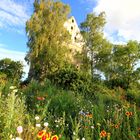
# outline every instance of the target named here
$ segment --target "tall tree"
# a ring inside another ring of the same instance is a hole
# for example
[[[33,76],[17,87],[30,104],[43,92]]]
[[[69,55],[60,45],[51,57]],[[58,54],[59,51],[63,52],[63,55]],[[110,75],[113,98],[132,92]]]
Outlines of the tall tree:
[[[110,42],[105,39],[104,38],[99,48],[98,53],[97,51],[95,56],[94,60],[95,58],[95,62],[94,66],[95,64],[95,69],[99,70],[98,71],[102,72],[103,76],[104,74],[105,79],[108,79],[109,75],[110,75],[109,70],[111,62],[112,56],[112,52],[113,44],[110,43]]]
[[[64,27],[64,22],[67,20],[70,10],[69,6],[62,3],[62,2],[50,0],[35,0],[34,5],[34,12],[30,19],[27,21],[26,26],[26,30],[28,38],[28,42],[27,44],[29,48],[29,52],[27,54],[26,58],[25,58],[30,64],[29,78],[31,79],[31,78],[39,80],[39,79],[43,79],[49,74],[50,74],[59,69],[64,65],[64,63],[67,59],[66,53],[68,50],[67,44],[70,40],[70,36],[68,32]]]
[[[136,41],[130,41],[125,45],[115,45],[112,52],[112,55],[109,67],[109,79],[112,83],[113,81],[112,86],[122,86],[124,88],[128,88],[131,83],[133,82],[137,82],[139,80],[140,76],[140,71],[138,65],[138,64],[140,57],[140,44]]]
[[[103,12],[98,15],[94,14],[96,13],[88,14],[86,19],[85,22],[81,23],[81,32],[83,35],[85,43],[86,48],[88,52],[88,54],[86,54],[90,57],[89,61],[90,59],[90,65],[91,73],[92,77],[94,73],[96,60],[95,61],[96,56],[102,45],[103,39],[103,28],[105,24],[105,13]]]

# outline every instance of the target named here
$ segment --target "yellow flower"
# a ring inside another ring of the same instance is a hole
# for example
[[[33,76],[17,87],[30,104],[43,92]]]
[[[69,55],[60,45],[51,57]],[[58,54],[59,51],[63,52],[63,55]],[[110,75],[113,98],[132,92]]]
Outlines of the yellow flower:
[[[109,133],[107,133],[107,140],[111,140],[110,139],[111,134]]]

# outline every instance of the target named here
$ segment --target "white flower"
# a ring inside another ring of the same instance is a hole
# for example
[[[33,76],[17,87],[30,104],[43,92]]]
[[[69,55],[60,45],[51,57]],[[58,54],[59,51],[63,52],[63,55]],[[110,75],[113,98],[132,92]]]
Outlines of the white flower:
[[[44,125],[46,127],[48,127],[49,123],[48,125],[48,122],[45,122]]]
[[[94,126],[91,126],[91,129],[94,129]]]
[[[17,131],[20,135],[23,131],[23,127],[22,126],[18,126],[17,129]]]
[[[82,139],[83,140],[85,140],[84,136]]]
[[[77,133],[73,132],[73,136],[74,135]]]
[[[37,116],[36,115],[35,120],[39,120],[39,116]]]
[[[16,88],[16,86],[10,86],[10,88],[11,90]]]
[[[57,128],[60,126],[56,125]]]
[[[41,124],[36,124],[36,127],[41,127]]]
[[[19,137],[15,137],[17,138],[14,140],[23,140]]]
[[[14,89],[13,92],[14,93],[18,92],[18,89]]]

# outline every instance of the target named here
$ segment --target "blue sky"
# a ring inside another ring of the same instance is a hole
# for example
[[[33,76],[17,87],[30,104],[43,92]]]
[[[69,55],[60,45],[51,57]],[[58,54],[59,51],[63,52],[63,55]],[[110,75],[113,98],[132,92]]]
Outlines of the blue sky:
[[[0,6],[0,13],[0,17],[3,17],[0,20],[0,47],[4,47],[6,49],[10,49],[10,50],[26,52],[27,51],[27,47],[26,45],[27,39],[25,31],[25,23],[32,13],[33,5],[32,6],[32,1],[22,0],[21,1],[17,0],[1,0],[0,5],[3,4],[3,6]],[[87,13],[92,12],[92,9],[95,3],[96,2],[88,2],[85,0],[61,0],[65,3],[70,5],[71,7],[71,15],[73,15],[76,19],[78,24],[80,24],[85,18]],[[13,11],[15,10],[11,10],[13,8],[11,4],[15,4],[15,9],[18,8],[22,8],[23,11],[17,11],[19,14],[15,14],[17,13]],[[10,3],[11,7],[11,9],[9,7],[9,9],[5,7],[9,3]],[[4,17],[1,16],[4,12],[6,17],[7,16],[12,16],[8,18]],[[23,14],[19,17],[20,12],[23,12]],[[21,21],[21,20],[24,16],[25,19]],[[4,2],[6,1],[10,1],[8,2]],[[24,5],[25,7],[21,6]],[[15,23],[14,21],[15,19]],[[5,3],[5,6],[4,4]]]
[[[25,29],[25,24],[28,19],[29,19],[32,13],[33,9],[33,0],[0,0],[0,59],[7,57],[17,61],[18,60],[23,61],[24,66],[25,64],[24,71],[28,72],[28,67],[25,61],[24,60],[25,55],[28,50],[26,43],[27,43],[27,39]],[[61,1],[63,2],[70,5],[71,7],[71,15],[73,15],[76,19],[78,24],[80,24],[85,18],[87,13],[92,12],[92,9],[95,3],[94,1],[84,0],[65,0]]]
[[[140,0],[86,0],[62,0],[62,3],[63,2],[70,5],[71,7],[71,15],[73,15],[76,19],[78,24],[80,24],[86,17],[87,13],[95,12],[99,14],[102,10],[106,12],[106,19],[107,23],[105,27],[104,32],[105,37],[113,43],[125,43],[126,41],[131,39],[140,41],[140,25],[139,27],[140,19],[140,10],[139,6],[140,4]],[[3,58],[8,57],[14,60],[18,60],[23,61],[24,66],[24,71],[28,72],[28,67],[24,60],[25,55],[28,50],[26,45],[27,41],[27,39],[25,31],[25,24],[28,19],[29,19],[32,13],[33,9],[33,5],[32,5],[34,0],[0,0],[0,59]]]

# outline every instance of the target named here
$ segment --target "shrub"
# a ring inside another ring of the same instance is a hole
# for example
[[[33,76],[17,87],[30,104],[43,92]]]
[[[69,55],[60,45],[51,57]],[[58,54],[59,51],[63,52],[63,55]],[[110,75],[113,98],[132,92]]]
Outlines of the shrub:
[[[92,90],[92,81],[91,81],[92,79],[90,75],[82,72],[82,71],[79,70],[73,67],[67,67],[65,68],[64,68],[58,71],[52,75],[50,76],[50,80],[59,87],[63,88],[62,89],[74,91],[75,93],[79,93],[87,95],[90,93],[90,94],[93,93]]]
[[[131,103],[136,103],[139,107],[140,105],[140,94],[139,89],[134,88],[132,89],[133,88],[129,89],[126,91],[126,99]]]

